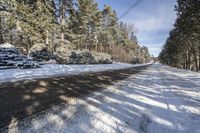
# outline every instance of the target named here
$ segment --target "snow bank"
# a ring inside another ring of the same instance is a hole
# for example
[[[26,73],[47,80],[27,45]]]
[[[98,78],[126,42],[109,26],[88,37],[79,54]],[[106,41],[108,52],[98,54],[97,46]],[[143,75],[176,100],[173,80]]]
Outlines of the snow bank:
[[[61,76],[74,75],[90,72],[98,72],[110,70],[124,69],[133,67],[144,66],[149,64],[139,64],[135,65],[122,63],[115,63],[113,64],[109,64],[91,65],[66,65],[54,64],[42,65],[41,68],[33,69],[10,69],[0,70],[0,83],[7,82],[13,82],[21,80],[30,79],[28,80],[34,79],[45,78]]]
[[[0,44],[0,48],[13,48],[15,47],[11,44],[7,43],[3,44]]]

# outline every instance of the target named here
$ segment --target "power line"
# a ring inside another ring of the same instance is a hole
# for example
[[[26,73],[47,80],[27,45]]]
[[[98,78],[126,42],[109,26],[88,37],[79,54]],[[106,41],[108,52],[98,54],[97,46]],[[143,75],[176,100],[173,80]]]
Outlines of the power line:
[[[141,4],[139,3],[143,1],[142,0],[138,0],[132,4],[120,17],[119,19],[121,19],[125,17],[128,13],[138,5]]]

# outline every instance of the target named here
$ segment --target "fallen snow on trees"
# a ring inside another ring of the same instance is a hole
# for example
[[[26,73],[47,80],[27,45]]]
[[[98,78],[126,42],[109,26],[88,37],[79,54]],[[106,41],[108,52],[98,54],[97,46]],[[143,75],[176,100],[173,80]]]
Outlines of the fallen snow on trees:
[[[0,48],[14,48],[14,46],[8,43],[4,43],[6,44],[0,44]]]
[[[30,79],[28,80],[35,79],[45,78],[52,77],[65,76],[70,75],[74,75],[91,72],[97,72],[111,70],[124,69],[133,67],[144,66],[149,64],[140,64],[136,65],[121,63],[114,63],[112,64],[107,64],[89,65],[68,65],[52,64],[48,64],[40,66],[40,68],[36,69],[12,69],[0,70],[0,83],[7,82],[13,82],[21,80]]]
[[[112,64],[112,59],[111,55],[105,53],[101,53],[93,51],[85,50],[70,50],[68,46],[57,47],[54,52],[50,51],[48,47],[44,44],[35,44],[31,49],[29,52],[30,57],[31,57],[36,61],[44,61],[55,60],[60,64]]]
[[[44,47],[46,48],[40,49],[42,50],[32,52],[29,54],[33,59],[33,60],[42,62],[51,60],[55,59],[55,56],[47,49],[49,48]]]
[[[67,54],[61,54],[61,56],[58,52],[57,57],[57,62],[61,64],[112,64],[112,59],[111,55],[103,53],[94,52],[85,50],[82,51],[78,50],[79,51],[74,51],[64,52]]]
[[[16,48],[10,44],[6,43],[8,44],[0,44],[0,69],[17,68],[35,68],[39,67],[39,64],[31,59],[32,58],[28,58],[20,52],[20,49]]]

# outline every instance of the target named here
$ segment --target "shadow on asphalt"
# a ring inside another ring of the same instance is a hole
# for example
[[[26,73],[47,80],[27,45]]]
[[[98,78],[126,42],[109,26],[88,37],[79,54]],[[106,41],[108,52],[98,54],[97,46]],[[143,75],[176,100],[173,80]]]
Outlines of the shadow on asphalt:
[[[63,77],[35,80],[26,80],[18,82],[1,84],[0,87],[0,129],[5,127],[9,125],[13,119],[19,121],[34,114],[44,111],[54,106],[58,105],[62,103],[67,103],[70,98],[78,97],[82,97],[93,92],[93,91],[97,91],[103,89],[108,85],[112,85],[116,82],[123,80],[134,74],[146,69],[147,65],[146,67],[137,67],[128,69],[103,72],[85,74],[73,76]]]

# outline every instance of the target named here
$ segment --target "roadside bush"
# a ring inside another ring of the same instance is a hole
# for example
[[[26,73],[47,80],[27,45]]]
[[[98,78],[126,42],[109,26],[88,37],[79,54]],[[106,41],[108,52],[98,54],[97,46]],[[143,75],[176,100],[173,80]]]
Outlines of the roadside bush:
[[[31,56],[33,60],[42,62],[43,61],[48,61],[52,59],[55,59],[55,56],[49,51],[47,47],[45,47],[40,50],[38,50],[30,52],[29,56],[30,55]]]
[[[41,51],[42,49],[47,47],[46,44],[42,43],[36,43],[38,44],[34,44],[29,51],[29,53],[37,51]]]
[[[65,45],[61,47],[57,47],[54,54],[56,59],[56,62],[60,64],[68,64],[69,60],[69,56],[71,55],[71,51],[70,51],[68,46]]]
[[[1,44],[0,47],[0,69],[18,68],[24,68],[22,69],[29,68],[35,68],[40,67],[40,64],[39,63],[34,61],[30,58],[26,58],[28,57],[26,56],[20,52],[22,50],[18,48],[16,48],[13,46],[6,44]]]
[[[30,51],[29,54],[33,59],[33,60],[40,61],[40,62],[43,61],[56,60],[57,63],[62,64],[111,64],[112,62],[112,60],[111,55],[102,53],[93,52],[86,50],[81,50],[83,51],[77,50],[69,50],[69,46],[65,45],[61,47],[58,47],[56,48],[54,53],[52,54],[44,44],[37,44],[33,46]]]
[[[132,62],[130,63],[136,64],[140,64],[141,62],[139,58],[134,58]]]
[[[112,59],[110,55],[102,53],[92,52],[84,50],[82,51],[72,51],[66,52],[65,50],[65,54],[64,56],[60,54],[57,57],[57,62],[63,64],[110,64],[112,63]]]
[[[103,53],[92,52],[92,53],[94,56],[94,57],[98,64],[112,64],[113,60],[112,62],[112,58],[111,55]]]
[[[70,56],[69,57],[69,64],[96,64],[97,63],[94,56],[93,56],[91,52],[87,51],[72,51]]]

